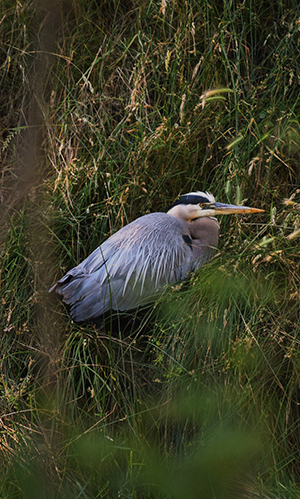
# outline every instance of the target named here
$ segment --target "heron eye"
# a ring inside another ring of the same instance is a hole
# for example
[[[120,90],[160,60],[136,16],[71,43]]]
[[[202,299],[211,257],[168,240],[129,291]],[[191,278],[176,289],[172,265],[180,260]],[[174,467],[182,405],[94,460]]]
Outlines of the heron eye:
[[[206,204],[204,203],[200,203],[200,207],[203,208],[205,208]]]

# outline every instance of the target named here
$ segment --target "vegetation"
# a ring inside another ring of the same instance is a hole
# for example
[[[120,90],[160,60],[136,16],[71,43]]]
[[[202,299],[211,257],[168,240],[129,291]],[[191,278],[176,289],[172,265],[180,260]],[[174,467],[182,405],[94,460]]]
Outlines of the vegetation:
[[[300,8],[297,0],[268,1],[124,0],[45,2],[7,0],[1,9],[0,40],[1,205],[1,336],[0,417],[1,438],[0,498],[168,498],[299,497],[299,436],[300,327],[299,314],[300,159],[299,78]],[[141,214],[162,210],[180,194],[199,189],[213,192],[218,201],[243,203],[265,209],[262,215],[222,217],[220,251],[214,259],[185,283],[170,287],[151,308],[121,319],[114,318],[98,328],[73,324],[63,306],[49,298],[48,291],[52,283],[91,252],[105,238]]]

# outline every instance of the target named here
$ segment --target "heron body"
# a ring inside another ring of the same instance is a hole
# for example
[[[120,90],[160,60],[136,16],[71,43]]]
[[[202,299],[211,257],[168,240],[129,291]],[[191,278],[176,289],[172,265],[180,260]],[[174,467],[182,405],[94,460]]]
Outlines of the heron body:
[[[212,257],[218,244],[219,224],[212,215],[225,208],[233,210],[239,208],[244,212],[263,211],[251,208],[217,204],[212,195],[199,192],[185,195],[173,204],[166,214],[162,212],[145,215],[125,226],[109,238],[89,255],[82,263],[72,269],[51,288],[49,292],[56,291],[62,298],[63,302],[70,306],[70,314],[75,322],[98,321],[110,310],[123,311],[133,309],[151,302],[160,294],[165,285],[174,283],[185,279],[189,273],[196,270]]]

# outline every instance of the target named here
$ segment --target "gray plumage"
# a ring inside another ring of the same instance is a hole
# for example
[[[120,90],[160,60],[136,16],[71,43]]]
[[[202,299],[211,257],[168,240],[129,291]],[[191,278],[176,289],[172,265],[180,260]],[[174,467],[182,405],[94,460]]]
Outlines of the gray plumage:
[[[172,205],[167,213],[154,213],[140,217],[122,228],[103,243],[81,263],[72,269],[51,288],[49,292],[56,291],[62,298],[63,302],[70,306],[70,316],[77,322],[100,319],[109,310],[125,311],[150,303],[161,292],[165,285],[177,282],[186,278],[189,273],[196,270],[212,257],[218,243],[219,224],[215,218],[211,218],[212,206],[216,204],[212,195],[198,192],[185,195]]]

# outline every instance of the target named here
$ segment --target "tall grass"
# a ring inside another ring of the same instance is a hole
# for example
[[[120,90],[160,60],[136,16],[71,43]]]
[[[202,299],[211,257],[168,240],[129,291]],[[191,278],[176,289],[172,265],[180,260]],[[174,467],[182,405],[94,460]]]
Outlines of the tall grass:
[[[27,1],[3,5],[0,28],[1,64],[1,200],[3,209],[1,243],[1,467],[0,494],[2,498],[81,497],[171,498],[228,497],[299,497],[299,458],[299,158],[299,5],[293,0],[276,4],[259,0],[240,2],[134,1],[42,3]],[[169,288],[151,308],[126,317],[114,318],[98,328],[73,325],[62,305],[48,298],[48,289],[55,280],[89,254],[105,238],[141,214],[165,209],[179,194],[197,189],[212,191],[218,200],[243,202],[267,210],[261,217],[222,218],[219,254],[186,283]]]

